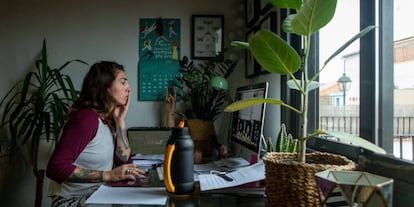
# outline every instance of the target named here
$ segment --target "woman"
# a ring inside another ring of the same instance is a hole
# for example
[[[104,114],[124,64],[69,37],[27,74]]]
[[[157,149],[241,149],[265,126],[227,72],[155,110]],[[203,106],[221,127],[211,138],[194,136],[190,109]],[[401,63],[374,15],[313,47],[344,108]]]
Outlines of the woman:
[[[63,130],[58,144],[48,163],[46,174],[52,180],[49,193],[52,198],[52,206],[82,206],[87,198],[104,182],[112,182],[124,180],[134,180],[146,173],[131,163],[131,151],[126,134],[125,118],[129,106],[131,89],[126,76],[123,66],[113,62],[103,61],[94,64],[84,78],[79,99],[74,103]]]

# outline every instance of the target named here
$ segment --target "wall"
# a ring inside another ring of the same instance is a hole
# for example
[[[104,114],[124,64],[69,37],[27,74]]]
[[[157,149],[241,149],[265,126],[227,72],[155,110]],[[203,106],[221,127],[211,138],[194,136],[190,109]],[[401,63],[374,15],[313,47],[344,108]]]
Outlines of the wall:
[[[235,24],[231,24],[231,17],[228,13],[231,1],[222,2],[217,0],[208,2],[199,0],[173,1],[152,0],[147,2],[130,0],[122,1],[64,1],[30,0],[23,3],[13,3],[9,1],[8,5],[2,7],[4,17],[2,21],[2,36],[1,41],[2,49],[1,60],[2,64],[1,73],[14,70],[14,73],[3,77],[0,94],[3,96],[8,88],[23,76],[31,67],[40,50],[43,37],[47,39],[49,58],[52,66],[57,66],[69,60],[78,58],[91,64],[101,60],[114,60],[125,65],[133,90],[130,112],[137,114],[127,116],[127,126],[160,126],[164,124],[164,119],[160,119],[161,113],[154,116],[153,111],[160,111],[161,102],[137,102],[137,78],[139,21],[139,17],[150,17],[181,18],[182,55],[189,56],[190,40],[190,22],[192,14],[224,14],[227,24],[224,28],[229,32]],[[71,75],[76,85],[80,87],[82,79],[88,68],[76,63],[64,72]]]
[[[0,97],[4,97],[9,88],[24,76],[28,71],[33,69],[33,62],[38,57],[42,44],[43,37],[47,42],[48,56],[51,66],[57,67],[69,60],[80,59],[92,64],[101,60],[114,60],[124,65],[131,84],[133,88],[131,104],[127,118],[127,126],[164,126],[163,102],[146,102],[138,101],[137,94],[137,79],[139,18],[155,18],[160,17],[181,19],[181,55],[190,56],[190,23],[192,14],[221,14],[225,16],[225,47],[229,47],[230,37],[234,37],[240,39],[244,38],[245,29],[239,27],[244,17],[238,15],[244,11],[243,0],[154,0],[149,1],[135,0],[112,1],[108,0],[66,0],[62,1],[46,0],[2,0],[0,7]],[[1,200],[7,198],[5,206],[30,206],[34,204],[35,180],[30,168],[27,169],[9,191],[1,192]],[[230,87],[230,94],[234,96],[235,87],[255,82],[264,81],[270,81],[269,97],[279,97],[279,77],[267,75],[258,78],[246,80],[244,76],[244,70],[243,51],[236,49],[231,54],[233,58],[241,58],[236,70],[229,79]],[[265,136],[275,137],[278,131],[280,116],[279,107],[268,106],[265,128]],[[82,80],[88,68],[82,65],[75,63],[66,68],[63,72],[71,76],[76,87],[80,89]],[[219,126],[229,121],[228,114],[222,116],[216,123],[220,139],[225,139],[228,129]],[[48,180],[45,179],[43,206],[49,206],[49,201],[46,197]],[[0,137],[6,136],[3,130]]]

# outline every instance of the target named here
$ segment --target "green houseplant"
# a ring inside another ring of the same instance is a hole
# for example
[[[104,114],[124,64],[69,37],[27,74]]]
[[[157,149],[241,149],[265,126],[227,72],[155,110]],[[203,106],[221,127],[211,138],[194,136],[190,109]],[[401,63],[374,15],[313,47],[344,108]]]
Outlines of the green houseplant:
[[[178,89],[182,91],[182,95],[178,94],[184,102],[186,107],[184,114],[185,118],[187,119],[216,120],[218,115],[223,111],[223,106],[225,102],[225,97],[227,88],[215,88],[211,86],[211,81],[215,79],[227,79],[234,70],[234,69],[238,62],[228,59],[224,59],[224,50],[214,57],[205,61],[200,62],[196,64],[185,56],[180,61],[180,68],[181,77],[177,77],[179,84],[174,84]]]
[[[311,44],[311,36],[330,22],[335,13],[337,0],[268,0],[272,5],[282,9],[288,9],[295,12],[284,19],[282,27],[285,32],[300,36],[303,40],[300,54],[282,38],[268,30],[260,30],[251,36],[247,42],[233,40],[232,45],[248,48],[261,67],[271,73],[285,75],[290,78],[286,85],[291,89],[298,91],[301,97],[301,103],[299,109],[280,100],[270,98],[245,100],[233,103],[226,107],[225,111],[230,112],[257,104],[267,103],[279,105],[293,111],[299,116],[300,130],[299,136],[295,138],[298,143],[296,152],[291,153],[283,152],[279,153],[269,152],[263,158],[265,164],[266,186],[268,197],[268,202],[272,205],[297,206],[320,206],[319,196],[314,175],[317,172],[329,169],[334,170],[355,170],[355,164],[346,158],[335,154],[318,152],[312,153],[307,153],[306,144],[307,140],[322,134],[327,134],[357,144],[362,147],[378,153],[386,153],[383,149],[362,138],[341,132],[316,130],[315,132],[308,133],[308,108],[309,104],[308,97],[309,92],[318,88],[317,78],[328,62],[356,40],[373,30],[376,26],[369,26],[353,37],[330,56],[319,71],[314,76],[310,77],[308,60]]]
[[[224,57],[226,49],[214,57],[207,60],[196,63],[194,61],[190,61],[187,57],[183,57],[180,61],[180,67],[181,77],[177,77],[177,83],[173,85],[178,88],[178,92],[177,96],[183,100],[185,108],[183,113],[176,112],[181,115],[188,125],[190,134],[194,141],[195,150],[201,151],[204,158],[212,156],[212,147],[219,147],[214,126],[214,122],[217,118],[219,114],[223,111],[226,99],[228,86],[226,80],[234,70],[237,62]]]
[[[41,139],[52,140],[57,140],[61,129],[63,127],[68,109],[78,97],[79,93],[75,88],[70,77],[61,71],[73,61],[88,65],[85,61],[75,60],[68,61],[58,68],[52,68],[48,63],[46,44],[46,40],[43,40],[42,50],[39,59],[35,61],[36,70],[28,72],[23,80],[16,83],[7,93],[0,103],[0,107],[2,114],[2,118],[0,124],[0,128],[7,127],[10,137],[11,153],[15,152],[20,149],[29,141],[30,147],[29,158],[33,167],[33,172],[37,179],[37,187],[36,206],[40,206],[42,192],[44,173],[44,169],[38,169],[38,157],[39,143]]]
[[[248,48],[254,57],[265,70],[275,74],[287,75],[291,78],[287,83],[288,87],[298,91],[301,95],[301,107],[299,108],[289,105],[280,100],[270,98],[264,99],[253,99],[241,101],[233,103],[226,107],[225,111],[230,112],[234,111],[257,104],[267,103],[280,105],[289,109],[297,113],[300,118],[300,125],[301,131],[298,139],[299,143],[298,162],[305,162],[306,145],[306,141],[311,138],[321,134],[328,134],[352,142],[375,152],[386,153],[383,149],[369,142],[362,138],[339,132],[318,130],[312,133],[308,133],[308,95],[310,91],[318,88],[319,84],[316,80],[329,61],[345,49],[350,44],[375,28],[375,26],[369,26],[353,37],[330,56],[324,63],[323,67],[312,77],[308,77],[308,60],[312,34],[313,34],[330,22],[334,15],[336,7],[336,0],[268,0],[271,4],[279,8],[286,9],[292,9],[297,12],[289,16],[283,21],[283,30],[288,33],[292,33],[301,36],[303,40],[303,54],[300,54],[283,39],[276,34],[268,30],[261,30],[257,32],[249,38],[248,42],[236,41],[231,42],[233,46],[239,46]],[[302,75],[302,79],[298,80],[295,75],[299,71]]]

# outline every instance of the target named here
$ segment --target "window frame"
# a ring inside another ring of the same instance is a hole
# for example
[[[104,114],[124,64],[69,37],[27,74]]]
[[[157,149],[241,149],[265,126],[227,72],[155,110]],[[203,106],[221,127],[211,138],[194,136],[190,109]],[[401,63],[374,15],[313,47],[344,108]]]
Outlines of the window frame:
[[[365,69],[360,71],[360,97],[364,97],[364,100],[360,102],[360,130],[359,135],[383,148],[389,153],[393,154],[393,65],[393,56],[394,51],[385,49],[393,47],[393,2],[385,0],[365,0],[360,2],[360,30],[369,25],[381,25],[376,28],[376,32],[372,32],[360,39],[360,67]],[[309,95],[309,114],[309,122],[308,131],[314,131],[319,128],[319,90],[314,90]],[[292,130],[292,135],[295,136],[299,134],[300,127],[298,123],[297,115],[289,110],[282,108],[281,121],[286,124],[288,128]],[[312,36],[313,39],[310,53],[309,64],[317,66],[309,68],[310,75],[315,74],[319,66],[318,53],[319,55],[319,33]],[[281,84],[281,99],[293,106],[299,106],[300,102],[300,95],[283,84]],[[298,36],[290,34],[283,34],[291,46],[300,52],[301,40]],[[291,11],[285,10],[281,15],[289,15]],[[288,80],[288,76],[282,76],[282,83]]]

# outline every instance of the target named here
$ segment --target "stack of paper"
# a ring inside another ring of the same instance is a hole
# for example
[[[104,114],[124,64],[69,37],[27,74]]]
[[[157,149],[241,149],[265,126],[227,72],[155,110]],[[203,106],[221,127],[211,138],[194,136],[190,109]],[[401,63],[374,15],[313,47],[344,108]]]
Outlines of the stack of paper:
[[[162,165],[164,161],[164,155],[162,154],[143,155],[142,155],[138,154],[139,155],[135,155],[131,158],[133,162],[135,165],[136,166],[142,169],[147,169],[158,166]]]
[[[239,168],[235,171],[225,174],[233,179],[232,181],[228,181],[217,175],[213,174],[202,174],[198,176],[200,184],[200,190],[203,191],[232,187],[241,185],[257,181],[264,180],[265,178],[264,169],[264,165],[262,161],[257,163],[246,167]]]

